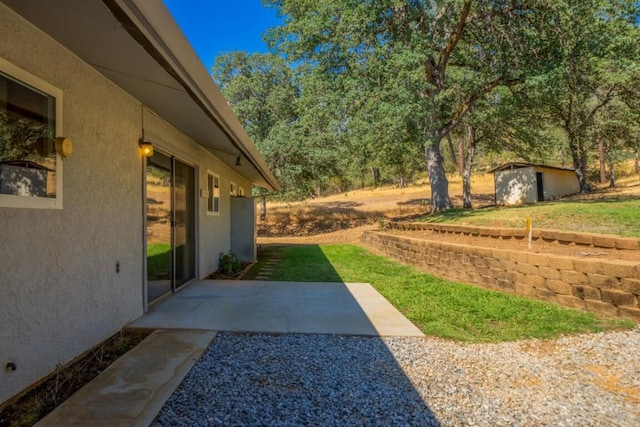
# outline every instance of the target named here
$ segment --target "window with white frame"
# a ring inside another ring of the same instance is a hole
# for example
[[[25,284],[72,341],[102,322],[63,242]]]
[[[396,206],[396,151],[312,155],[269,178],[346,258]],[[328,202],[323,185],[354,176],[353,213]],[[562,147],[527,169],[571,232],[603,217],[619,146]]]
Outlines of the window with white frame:
[[[233,196],[237,196],[237,186],[235,182],[231,181],[230,184],[230,195]]]
[[[207,208],[207,213],[212,215],[216,215],[220,213],[220,179],[219,175],[213,172],[208,171],[207,176],[208,201]]]
[[[28,72],[0,58],[0,206],[9,207],[40,208],[62,208],[62,161],[55,149],[55,137],[62,135],[62,91]]]
[[[245,196],[245,192],[243,187],[239,187],[239,195],[240,197],[244,197]]]

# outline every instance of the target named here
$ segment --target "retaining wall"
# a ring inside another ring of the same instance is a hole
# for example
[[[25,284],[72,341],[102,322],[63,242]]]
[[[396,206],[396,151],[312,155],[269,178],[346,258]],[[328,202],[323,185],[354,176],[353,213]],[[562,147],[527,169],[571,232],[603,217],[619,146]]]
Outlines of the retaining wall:
[[[532,240],[543,240],[547,242],[556,242],[562,244],[572,244],[612,249],[631,250],[640,250],[640,238],[629,238],[612,235],[543,229],[534,229],[532,231]],[[449,224],[427,223],[409,223],[391,222],[385,225],[385,229],[435,231],[433,232],[463,234],[474,236],[488,237],[504,239],[523,239],[527,237],[528,233],[525,228],[500,228]]]
[[[441,242],[396,235],[386,232],[366,231],[362,237],[362,243],[374,252],[418,267],[433,274],[458,281],[474,284],[486,288],[549,301],[565,306],[601,314],[630,319],[640,323],[640,261],[592,259],[473,246]]]

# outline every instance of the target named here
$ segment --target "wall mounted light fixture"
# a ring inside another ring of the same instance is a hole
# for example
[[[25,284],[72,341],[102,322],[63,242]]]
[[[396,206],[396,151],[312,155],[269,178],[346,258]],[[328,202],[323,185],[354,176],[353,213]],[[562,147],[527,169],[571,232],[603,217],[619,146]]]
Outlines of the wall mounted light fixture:
[[[145,157],[149,157],[152,156],[154,151],[152,143],[141,139],[140,141],[139,139],[139,146],[141,155]]]
[[[241,156],[238,156],[236,161],[235,166],[241,166]]]
[[[56,151],[62,158],[66,158],[71,156],[73,152],[73,146],[72,142],[69,138],[65,137],[57,137],[55,141],[55,147]]]

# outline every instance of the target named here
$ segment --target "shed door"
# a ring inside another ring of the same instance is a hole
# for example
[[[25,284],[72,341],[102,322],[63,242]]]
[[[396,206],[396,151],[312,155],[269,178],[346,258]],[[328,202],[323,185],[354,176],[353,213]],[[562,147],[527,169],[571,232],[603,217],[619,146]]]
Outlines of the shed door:
[[[537,189],[537,201],[544,201],[544,196],[543,177],[543,173],[539,172],[536,173]]]

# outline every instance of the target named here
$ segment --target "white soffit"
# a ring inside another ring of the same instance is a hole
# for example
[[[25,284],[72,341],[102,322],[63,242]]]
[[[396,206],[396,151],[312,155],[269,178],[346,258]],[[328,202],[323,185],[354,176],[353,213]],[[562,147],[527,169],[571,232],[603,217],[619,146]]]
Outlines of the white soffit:
[[[164,119],[207,149],[256,185],[275,190],[280,189],[275,178],[249,138],[209,74],[161,0],[1,0],[9,7],[73,52]],[[242,166],[236,166],[237,155],[242,155]],[[212,22],[225,18],[213,16]]]

